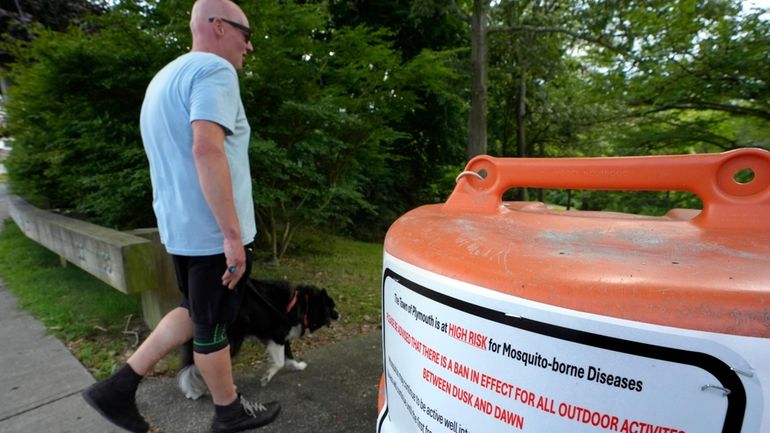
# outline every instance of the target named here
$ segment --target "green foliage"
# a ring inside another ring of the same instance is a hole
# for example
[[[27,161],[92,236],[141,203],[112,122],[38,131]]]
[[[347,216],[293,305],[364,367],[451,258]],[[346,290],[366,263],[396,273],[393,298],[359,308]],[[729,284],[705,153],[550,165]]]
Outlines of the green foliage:
[[[403,55],[405,59],[413,58],[425,49],[439,51],[461,47],[467,43],[467,31],[464,24],[455,12],[449,0],[366,0],[357,2],[345,1],[331,1],[329,7],[335,28],[362,25],[372,28],[386,28],[393,32],[391,38],[394,45]]]
[[[0,0],[0,34],[16,40],[31,40],[34,36],[34,30],[36,26],[58,31],[65,31],[70,24],[79,22],[85,17],[91,14],[100,14],[106,11],[106,2],[98,0],[26,0],[22,2],[15,0]],[[0,47],[0,67],[11,62],[15,59],[8,51]]]
[[[769,82],[766,69],[762,66],[770,36],[770,22],[759,13],[742,12],[740,2],[717,0],[655,1],[647,2],[599,2],[554,2],[502,3],[495,11],[504,25],[526,24],[532,27],[566,30],[558,32],[520,32],[491,39],[492,53],[490,104],[490,137],[495,140],[489,150],[503,154],[515,154],[507,144],[518,126],[513,124],[517,94],[512,90],[522,73],[526,73],[526,142],[529,151],[538,156],[604,156],[717,152],[745,146],[767,147]],[[527,41],[522,55],[521,40]]]
[[[6,162],[14,190],[40,205],[71,210],[103,225],[127,227],[151,224],[149,176],[137,126],[138,114],[145,88],[155,70],[174,54],[143,30],[138,16],[126,16],[113,13],[93,20],[87,26],[71,28],[64,34],[40,29],[34,42],[15,46],[17,60],[10,75],[14,82],[7,107],[10,120],[9,131],[15,138],[14,151]]]
[[[590,112],[589,105],[573,103],[572,99],[581,99],[580,82],[574,78],[579,66],[567,59],[566,51],[572,46],[570,39],[559,33],[540,34],[528,32],[513,31],[490,34],[489,38],[490,62],[490,76],[489,101],[490,109],[488,117],[489,138],[488,153],[502,156],[546,156],[545,144],[558,145],[574,138],[577,120],[586,117],[585,112]],[[540,2],[517,3],[507,2],[493,9],[493,19],[502,28],[525,25],[536,27],[555,27],[569,22],[568,8],[547,7]]]
[[[624,29],[614,28],[623,35],[627,52],[621,57],[608,61],[606,49],[600,56],[591,56],[590,60],[610,68],[594,70],[596,90],[623,102],[627,110],[614,137],[625,152],[652,153],[679,153],[692,151],[711,152],[747,146],[767,147],[767,123],[770,118],[770,76],[764,65],[767,59],[766,47],[770,42],[770,22],[758,12],[742,12],[740,1],[701,1],[654,2],[647,8],[630,8],[615,10],[616,15],[630,17]]]
[[[365,199],[375,207],[377,213],[357,212],[353,217],[358,223],[350,228],[350,233],[365,239],[379,239],[393,220],[406,211],[423,203],[436,201],[433,185],[443,177],[443,167],[463,163],[467,138],[467,90],[468,74],[466,58],[468,54],[468,31],[448,0],[367,0],[356,2],[330,2],[330,10],[335,27],[364,25],[369,28],[389,30],[384,36],[400,54],[405,67],[400,73],[391,75],[390,80],[396,80],[412,92],[414,101],[393,128],[409,134],[397,140],[389,147],[388,173],[376,173]]]
[[[261,231],[270,245],[275,261],[282,256],[296,229],[308,225],[333,227],[339,230],[362,225],[360,219],[368,217],[385,225],[393,221],[388,210],[393,204],[381,199],[383,189],[392,184],[406,189],[405,179],[393,178],[399,161],[398,150],[403,143],[414,142],[412,131],[405,127],[404,120],[419,104],[420,94],[444,92],[449,100],[457,101],[447,89],[446,82],[454,77],[446,55],[425,52],[408,62],[402,62],[400,53],[388,43],[391,33],[385,30],[372,30],[364,26],[328,29],[329,17],[324,4],[264,1],[244,4],[244,10],[256,9],[258,13],[250,22],[256,30],[255,49],[243,70],[242,94],[254,135],[251,150],[255,200]]]

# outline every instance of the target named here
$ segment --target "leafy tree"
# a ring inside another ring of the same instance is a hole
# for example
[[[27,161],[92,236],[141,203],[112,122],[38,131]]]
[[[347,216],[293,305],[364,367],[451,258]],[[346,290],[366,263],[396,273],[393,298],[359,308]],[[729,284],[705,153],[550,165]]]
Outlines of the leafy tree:
[[[116,11],[60,33],[40,28],[36,30],[38,36],[32,42],[15,46],[13,53],[16,59],[10,74],[15,81],[7,107],[9,118],[9,132],[15,137],[14,150],[6,162],[14,190],[40,205],[68,210],[98,223],[113,226],[153,225],[148,170],[137,127],[139,109],[147,84],[155,71],[175,54],[175,50],[144,30],[141,16]]]
[[[546,112],[550,115],[559,115],[550,110],[551,98],[547,88],[558,79],[577,72],[577,64],[566,60],[566,52],[570,47],[569,40],[558,34],[539,35],[531,32],[505,32],[494,38],[490,38],[490,72],[494,86],[489,90],[491,109],[487,122],[492,135],[492,146],[488,146],[488,152],[506,156],[526,156],[530,154],[529,150],[533,145],[531,136],[528,144],[527,129],[528,124],[541,130],[535,131],[541,144],[547,139],[541,135],[545,129],[557,124],[557,119],[544,118],[540,124],[530,121],[533,115]],[[492,16],[497,22],[512,26],[523,20],[538,26],[547,26],[561,21],[561,12],[555,4],[543,4],[528,2],[501,4]],[[540,154],[544,154],[544,149],[540,149]]]
[[[469,135],[467,154],[468,158],[488,152],[487,122],[489,75],[489,40],[493,35],[508,34],[523,34],[527,36],[517,38],[512,51],[518,58],[517,103],[516,116],[518,124],[517,135],[517,145],[520,156],[527,156],[524,130],[526,110],[526,94],[529,65],[538,57],[531,55],[545,46],[562,49],[562,56],[566,56],[566,48],[570,48],[570,43],[565,41],[580,42],[606,47],[613,51],[623,50],[607,37],[606,30],[608,22],[602,14],[596,14],[595,10],[615,12],[613,8],[607,8],[605,3],[592,1],[540,0],[512,1],[471,0],[459,3],[455,0],[451,3],[471,28],[471,99]],[[550,42],[541,45],[538,36],[549,35]],[[553,35],[562,35],[561,43],[554,44]]]
[[[610,94],[623,94],[627,100],[630,114],[635,119],[621,143],[637,151],[659,152],[663,149],[691,149],[697,145],[701,151],[721,151],[743,146],[767,146],[768,121],[770,116],[770,72],[763,66],[767,59],[766,45],[770,44],[770,22],[762,18],[760,12],[744,13],[737,2],[703,2],[702,8],[680,6],[674,16],[668,15],[666,24],[656,38],[638,36],[633,56],[635,63],[624,62],[617,64],[608,75],[602,90]]]
[[[377,215],[360,212],[354,216],[360,227],[367,227],[370,233],[355,230],[354,234],[368,238],[379,237],[393,220],[407,210],[424,203],[444,200],[451,189],[444,186],[445,171],[460,172],[467,134],[467,100],[466,52],[467,28],[449,6],[449,0],[352,0],[330,2],[330,11],[334,27],[366,25],[370,29],[388,29],[384,37],[400,55],[403,63],[421,58],[422,65],[410,68],[414,76],[402,81],[414,91],[415,103],[393,128],[409,133],[394,142],[389,151],[390,157],[386,162],[391,175],[379,177],[366,192],[367,201],[376,207]],[[431,76],[437,62],[452,68],[452,76]]]
[[[12,0],[0,0],[0,33],[13,35],[20,39],[26,39],[30,36],[25,28],[32,23],[37,23],[48,29],[61,32],[66,31],[70,24],[90,15],[103,13],[107,10],[106,1],[92,0],[26,0],[22,1]]]
[[[22,2],[15,0],[0,0],[0,35],[5,35],[0,41],[8,40],[29,41],[34,37],[32,29],[37,26],[56,31],[65,31],[71,22],[76,22],[89,15],[102,13],[106,10],[103,2],[84,0],[31,0]],[[10,52],[0,45],[0,93],[6,99],[11,83],[6,74],[1,74],[14,59]]]
[[[425,52],[404,63],[388,41],[392,34],[384,30],[374,31],[364,26],[329,29],[329,13],[323,4],[285,2],[279,5],[269,1],[243,5],[247,13],[253,8],[258,11],[251,23],[257,30],[255,50],[245,67],[242,94],[255,136],[252,147],[255,200],[261,231],[270,243],[274,261],[279,259],[286,249],[296,228],[305,225],[323,225],[338,229],[354,226],[352,216],[366,212],[373,216],[387,209],[369,201],[371,196],[392,178],[393,149],[399,142],[410,139],[410,131],[401,129],[403,120],[416,106],[419,92],[446,92],[442,86],[453,74],[444,65],[445,57]]]
[[[429,49],[434,51],[451,50],[463,45],[467,39],[467,31],[459,18],[450,7],[450,0],[340,0],[330,2],[329,9],[334,27],[354,27],[360,25],[378,29],[388,29],[393,33],[389,36],[394,48],[399,51],[404,59],[409,59],[419,55],[422,50]]]
[[[503,66],[515,73],[518,80],[509,82],[508,88],[517,90],[519,96],[506,98],[517,103],[516,110],[508,110],[509,116],[517,118],[518,154],[525,157],[528,153],[525,137],[526,113],[535,105],[528,103],[526,89],[536,82],[547,83],[547,76],[535,76],[530,69],[534,62],[542,62],[555,49],[562,49],[561,61],[587,51],[591,56],[577,56],[588,70],[595,72],[598,82],[610,82],[603,93],[628,102],[637,110],[623,115],[627,118],[665,111],[688,109],[728,111],[735,115],[765,116],[766,108],[761,106],[766,72],[760,67],[766,40],[767,21],[759,17],[760,12],[742,16],[740,2],[729,0],[578,1],[548,0],[509,1],[471,0],[457,3],[457,9],[471,27],[472,65],[471,120],[468,156],[487,152],[488,68],[494,75],[495,61],[513,60]],[[493,64],[489,62],[488,47],[505,46],[505,41],[499,41],[501,35],[508,35],[509,46],[493,55]],[[697,89],[698,94],[684,97],[690,89]],[[553,65],[558,66],[558,57],[551,57]],[[722,70],[722,74],[708,73],[714,69]],[[492,77],[492,83],[497,86],[498,77]],[[537,54],[525,56],[528,50]]]

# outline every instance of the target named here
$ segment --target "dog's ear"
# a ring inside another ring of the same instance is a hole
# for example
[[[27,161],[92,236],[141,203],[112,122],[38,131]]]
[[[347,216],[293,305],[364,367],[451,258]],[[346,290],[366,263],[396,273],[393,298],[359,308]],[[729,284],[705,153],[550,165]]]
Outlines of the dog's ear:
[[[329,296],[325,288],[322,292],[323,298],[324,296],[327,312],[327,313],[331,319],[335,320],[339,320],[339,314],[336,309],[336,304],[333,298]]]

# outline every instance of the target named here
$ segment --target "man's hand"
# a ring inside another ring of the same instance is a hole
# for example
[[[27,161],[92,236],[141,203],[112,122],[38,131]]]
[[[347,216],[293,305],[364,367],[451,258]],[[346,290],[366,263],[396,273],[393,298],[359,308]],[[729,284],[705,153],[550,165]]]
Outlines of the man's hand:
[[[242,278],[246,269],[246,257],[244,247],[240,240],[229,241],[225,238],[224,245],[224,255],[225,253],[227,267],[222,276],[222,284],[230,289],[234,289],[239,280]]]

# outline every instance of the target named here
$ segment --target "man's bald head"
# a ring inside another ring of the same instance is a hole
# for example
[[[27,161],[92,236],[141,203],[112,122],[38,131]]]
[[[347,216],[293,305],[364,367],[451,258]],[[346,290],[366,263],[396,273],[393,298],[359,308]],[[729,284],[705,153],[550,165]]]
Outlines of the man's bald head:
[[[197,0],[192,9],[190,22],[190,26],[194,39],[197,35],[201,36],[205,34],[209,17],[233,17],[233,19],[245,19],[245,16],[241,10],[236,4],[229,0]]]
[[[197,0],[192,9],[190,21],[190,26],[193,42],[191,51],[207,52],[216,54],[226,59],[238,69],[242,67],[243,61],[246,55],[251,52],[253,48],[248,37],[250,32],[247,17],[238,5],[229,0]]]

